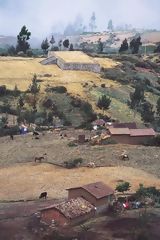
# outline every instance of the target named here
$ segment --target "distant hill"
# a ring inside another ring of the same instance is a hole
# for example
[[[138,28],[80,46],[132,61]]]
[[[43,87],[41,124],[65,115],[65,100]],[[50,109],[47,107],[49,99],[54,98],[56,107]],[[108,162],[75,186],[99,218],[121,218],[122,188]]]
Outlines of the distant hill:
[[[8,46],[13,45],[15,46],[17,41],[17,37],[15,36],[8,36],[0,35],[0,48],[8,48]],[[42,41],[40,39],[33,37],[29,40],[31,47],[32,48],[40,48],[41,43]]]

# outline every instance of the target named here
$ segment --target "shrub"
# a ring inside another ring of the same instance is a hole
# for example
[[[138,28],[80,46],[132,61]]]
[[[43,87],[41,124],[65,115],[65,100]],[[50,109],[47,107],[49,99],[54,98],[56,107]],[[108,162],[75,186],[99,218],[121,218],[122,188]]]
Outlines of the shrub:
[[[9,128],[1,128],[0,131],[0,137],[12,135],[16,135],[19,134],[19,127],[17,126]]]
[[[76,98],[73,97],[71,103],[72,106],[78,108],[80,108],[82,103],[80,99]]]
[[[52,108],[53,103],[52,99],[48,98],[49,99],[45,99],[42,104],[44,106],[42,107],[48,108],[46,109]]]
[[[7,89],[5,85],[1,85],[3,86],[0,86],[0,96],[4,96],[6,94],[7,90]]]
[[[52,87],[48,89],[50,93],[51,92],[64,93],[68,92],[67,91],[67,89],[63,86],[55,86],[57,87]]]
[[[77,147],[77,144],[73,141],[71,142],[69,142],[68,145],[70,147]]]
[[[101,84],[101,87],[104,88],[107,86],[105,84]]]
[[[125,182],[118,184],[116,187],[116,191],[124,193],[126,191],[130,190],[130,186],[131,187],[129,182]]]
[[[83,160],[82,158],[77,158],[77,159],[66,161],[64,163],[65,167],[69,169],[75,168],[80,164],[82,164]]]

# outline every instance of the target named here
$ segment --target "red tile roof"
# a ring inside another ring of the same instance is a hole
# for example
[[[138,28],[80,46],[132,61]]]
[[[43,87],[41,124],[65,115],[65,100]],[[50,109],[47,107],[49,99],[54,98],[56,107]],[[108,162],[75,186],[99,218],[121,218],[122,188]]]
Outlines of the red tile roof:
[[[116,128],[110,127],[109,130],[110,134],[113,135],[130,135],[130,131],[129,128]]]
[[[79,189],[80,188],[85,190],[95,197],[96,199],[100,199],[107,196],[114,194],[114,190],[108,186],[101,182],[98,182],[89,184],[79,187],[71,188],[66,190],[77,189]]]
[[[80,197],[77,197],[79,198],[71,199],[67,201],[62,202],[56,205],[53,205],[43,209],[40,211],[43,211],[51,209],[55,209],[57,210],[61,213],[67,218],[69,219],[73,219],[86,214],[91,212],[95,210],[95,207],[90,203],[84,199]]]
[[[145,128],[147,129],[130,129],[130,136],[134,137],[135,136],[155,136],[156,135],[155,131],[151,128],[149,129]]]

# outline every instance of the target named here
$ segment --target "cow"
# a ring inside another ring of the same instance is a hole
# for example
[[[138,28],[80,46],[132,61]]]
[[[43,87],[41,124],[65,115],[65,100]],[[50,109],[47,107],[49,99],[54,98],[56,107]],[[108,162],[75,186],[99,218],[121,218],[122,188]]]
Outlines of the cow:
[[[87,166],[87,167],[91,168],[95,168],[96,166],[94,162],[89,162]]]
[[[12,140],[14,140],[14,137],[11,133],[10,138]]]
[[[39,136],[39,133],[35,131],[33,132],[33,136]]]
[[[42,192],[39,197],[39,199],[46,199],[47,197],[47,192]]]

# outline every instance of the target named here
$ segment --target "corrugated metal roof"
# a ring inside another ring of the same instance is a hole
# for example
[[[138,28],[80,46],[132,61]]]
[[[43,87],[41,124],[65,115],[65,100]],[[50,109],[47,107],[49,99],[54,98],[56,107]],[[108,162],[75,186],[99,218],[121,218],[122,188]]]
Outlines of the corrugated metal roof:
[[[114,123],[112,124],[113,128],[126,128],[133,129],[137,129],[137,126],[135,122],[130,122],[128,123]]]
[[[130,129],[130,136],[133,136],[131,137],[136,136],[155,136],[156,135],[155,131],[151,128],[148,129],[148,128],[144,129]]]
[[[108,186],[101,182],[95,182],[97,183],[93,183],[86,185],[85,185],[81,187],[90,193],[95,197],[98,199],[102,198],[106,196],[108,196],[114,193],[114,190]]]
[[[98,182],[89,184],[79,187],[71,188],[66,190],[76,189],[80,189],[80,188],[85,190],[95,197],[97,199],[99,199],[110,195],[114,193],[114,190],[105,184],[101,182]]]
[[[109,130],[110,134],[113,135],[130,135],[130,131],[129,128],[116,128],[110,127]]]
[[[95,210],[95,207],[90,203],[84,199],[80,197],[73,199],[59,203],[60,204],[53,205],[49,207],[42,209],[41,211],[52,209],[56,209],[57,210],[61,213],[67,218],[69,219],[73,219],[86,214],[91,212],[91,211]]]

